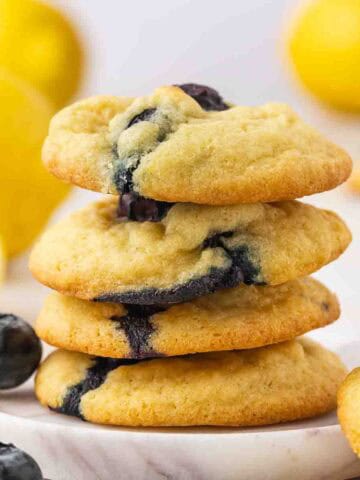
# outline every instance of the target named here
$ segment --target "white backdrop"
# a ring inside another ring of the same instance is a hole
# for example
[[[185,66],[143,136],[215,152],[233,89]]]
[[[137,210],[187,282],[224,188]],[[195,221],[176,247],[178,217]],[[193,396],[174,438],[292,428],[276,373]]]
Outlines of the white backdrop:
[[[276,49],[280,47],[280,34],[294,0],[224,0],[220,3],[206,0],[102,0],[53,0],[81,24],[91,58],[90,76],[85,88],[87,93],[107,92],[135,95],[144,93],[161,84],[191,81],[210,83],[219,89],[226,97],[241,103],[262,103],[273,97],[287,101],[291,96],[286,79],[283,78]]]
[[[220,2],[205,0],[130,0],[53,0],[53,3],[64,9],[80,26],[88,54],[87,76],[80,96],[107,93],[126,95],[146,94],[158,85],[193,81],[207,84],[218,89],[226,99],[242,104],[255,104],[273,100],[289,102],[309,121],[360,158],[359,133],[359,118],[334,113],[320,107],[296,88],[284,64],[283,32],[289,21],[290,13],[297,2],[293,0],[224,0]],[[360,234],[360,200],[342,189],[306,200],[336,210],[346,218],[355,235],[353,245],[343,257],[317,274],[329,287],[338,292],[343,304],[343,315],[341,321],[313,335],[329,344],[346,342],[360,336],[360,290],[358,274],[360,265],[360,246],[357,239]],[[0,293],[1,308],[16,311],[31,321],[35,317],[45,291],[28,280],[24,259],[13,263],[9,282]],[[55,214],[56,218],[96,197],[93,193],[77,190],[69,201]]]

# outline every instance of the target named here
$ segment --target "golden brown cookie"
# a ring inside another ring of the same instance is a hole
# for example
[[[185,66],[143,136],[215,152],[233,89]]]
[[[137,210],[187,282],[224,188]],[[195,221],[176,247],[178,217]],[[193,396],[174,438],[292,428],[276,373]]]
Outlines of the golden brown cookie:
[[[213,205],[278,201],[292,199],[331,189],[345,181],[351,170],[351,160],[346,153],[303,122],[287,105],[274,103],[256,107],[230,106],[211,88],[194,85],[160,87],[149,96],[130,99],[122,97],[100,96],[81,101],[63,110],[53,118],[43,152],[43,159],[48,169],[59,178],[83,187],[106,193],[135,193],[155,200],[171,202],[190,202]]]
[[[105,357],[142,359],[148,357],[182,355],[192,353],[254,348],[291,339],[313,329],[322,327],[336,320],[339,315],[339,307],[336,297],[319,282],[308,277],[296,280],[277,286],[240,286],[230,289],[225,289],[189,302],[166,307],[96,303],[64,296],[54,292],[47,298],[36,323],[36,332],[42,340],[57,347]]]
[[[247,204],[223,207],[188,204],[175,204],[160,222],[142,222],[120,220],[117,214],[117,198],[108,197],[73,214],[48,230],[43,236],[33,250],[30,261],[30,268],[36,278],[46,285],[65,294],[89,300],[142,304],[162,304],[182,302],[224,288],[236,286],[242,283],[275,285],[309,274],[335,259],[344,251],[351,239],[350,231],[336,214],[294,201],[269,204]]]
[[[50,355],[41,366],[36,377],[36,394],[41,403],[59,412],[80,417],[90,422],[115,425],[134,426],[176,426],[209,425],[246,426],[280,423],[320,415],[336,407],[336,392],[347,371],[337,356],[310,340],[300,339],[252,350],[208,353],[142,361],[93,357],[84,354],[59,350]]]

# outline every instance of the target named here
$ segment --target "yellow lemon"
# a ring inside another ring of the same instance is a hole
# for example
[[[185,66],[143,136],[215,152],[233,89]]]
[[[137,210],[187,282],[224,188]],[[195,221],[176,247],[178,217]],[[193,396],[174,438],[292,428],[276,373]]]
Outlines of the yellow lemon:
[[[50,97],[58,107],[63,106],[76,91],[79,85],[83,63],[83,58],[81,44],[70,22],[60,12],[40,1],[34,0],[0,0],[0,63],[20,77],[25,79],[44,94]]]
[[[304,85],[315,95],[320,99],[340,109],[351,111],[360,111],[360,0],[314,0],[305,4],[294,21],[291,30],[289,40],[289,52],[296,71]]]
[[[65,196],[69,188],[49,175],[42,165],[40,156],[42,143],[47,132],[49,121],[54,112],[53,107],[49,100],[24,81],[17,78],[5,70],[0,69],[0,94],[1,102],[0,125],[0,233],[3,237],[6,251],[10,256],[18,253],[25,249],[39,232],[55,207]]]
[[[6,262],[4,248],[2,242],[0,238],[0,284],[2,283],[5,277]]]

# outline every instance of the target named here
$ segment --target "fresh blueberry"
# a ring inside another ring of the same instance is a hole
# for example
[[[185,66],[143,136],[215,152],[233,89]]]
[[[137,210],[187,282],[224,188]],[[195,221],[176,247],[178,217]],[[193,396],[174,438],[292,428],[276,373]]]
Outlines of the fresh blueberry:
[[[188,84],[176,85],[180,88],[187,94],[193,98],[204,110],[209,111],[221,111],[226,110],[230,108],[224,101],[218,92],[214,89],[210,87],[202,85],[191,83],[186,83]]]
[[[39,467],[35,460],[26,453],[11,444],[5,444],[0,442],[0,480],[43,480],[43,476]]]
[[[36,369],[40,361],[42,351],[40,342],[31,326],[22,319],[12,314],[0,314],[0,389],[6,389],[13,388],[25,382],[32,374]]]

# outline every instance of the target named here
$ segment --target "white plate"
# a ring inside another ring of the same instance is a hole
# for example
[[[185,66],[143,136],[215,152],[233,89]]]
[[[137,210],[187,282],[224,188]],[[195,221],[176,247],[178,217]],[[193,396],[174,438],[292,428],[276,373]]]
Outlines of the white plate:
[[[46,477],[52,480],[147,480],[160,479],[193,480],[225,480],[229,479],[274,480],[314,479],[343,480],[360,475],[360,462],[351,451],[338,425],[335,414],[327,415],[313,420],[272,427],[245,429],[195,428],[187,429],[131,429],[97,426],[51,412],[39,406],[33,395],[32,386],[28,385],[15,391],[0,393],[0,441],[12,442],[29,453],[39,462]],[[350,368],[360,362],[360,344],[356,342],[342,347],[339,353]]]

